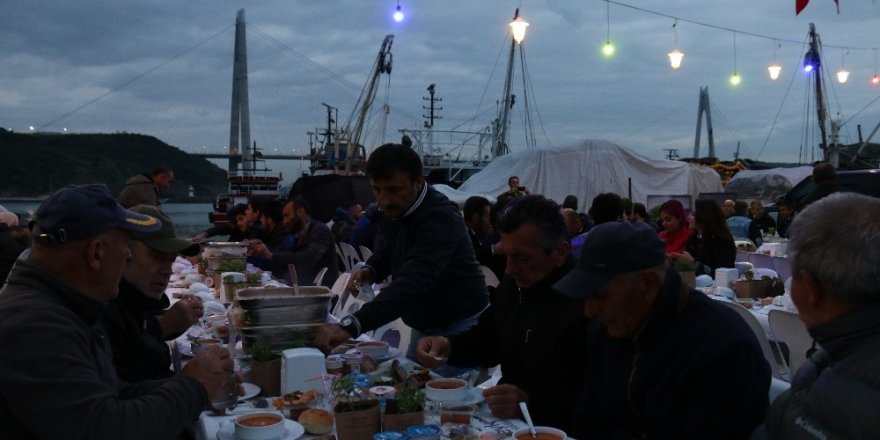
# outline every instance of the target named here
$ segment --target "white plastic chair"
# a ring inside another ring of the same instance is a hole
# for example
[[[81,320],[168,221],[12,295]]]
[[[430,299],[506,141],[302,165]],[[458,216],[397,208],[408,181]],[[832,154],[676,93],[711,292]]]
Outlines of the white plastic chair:
[[[340,243],[336,243],[335,248],[340,265],[340,272],[348,272],[351,267],[346,265],[347,261],[345,256],[339,244]]]
[[[359,246],[361,257],[362,257],[364,262],[366,262],[371,257],[373,253],[368,247],[362,245],[360,246]]]
[[[785,257],[773,257],[773,268],[777,273],[780,280],[786,280],[791,277],[791,264],[789,259]]]
[[[355,248],[347,243],[341,242],[337,244],[339,248],[342,251],[344,264],[346,271],[351,271],[355,264],[362,261],[360,256]]]
[[[346,272],[339,275],[330,290],[331,294],[335,295],[338,299],[337,300],[336,307],[330,312],[336,316],[340,313],[344,304],[348,297],[347,285],[352,274]]]
[[[806,360],[806,353],[812,346],[812,338],[809,334],[806,327],[797,314],[780,310],[771,310],[768,316],[770,328],[776,340],[785,343],[789,349],[789,354],[788,367],[792,377],[797,370]]]
[[[318,273],[315,278],[312,285],[316,286],[320,286],[327,271],[328,271],[328,267],[323,267]]]
[[[749,257],[751,254],[750,252],[741,250],[737,250],[736,253],[735,261],[738,262],[747,262],[749,261]]]
[[[484,277],[485,283],[487,287],[491,287],[496,288],[500,283],[500,281],[493,271],[484,265],[479,265],[480,268]]]
[[[403,323],[402,319],[399,318],[383,326],[373,332],[374,339],[388,342],[390,346],[397,348],[402,351],[406,350],[410,343],[412,329],[410,327]]]
[[[771,369],[772,377],[782,380],[788,380],[783,376],[783,372],[779,367],[768,339],[763,328],[756,318],[746,309],[738,304],[722,301],[718,302],[733,310],[746,322],[753,332],[759,343],[762,352]]]

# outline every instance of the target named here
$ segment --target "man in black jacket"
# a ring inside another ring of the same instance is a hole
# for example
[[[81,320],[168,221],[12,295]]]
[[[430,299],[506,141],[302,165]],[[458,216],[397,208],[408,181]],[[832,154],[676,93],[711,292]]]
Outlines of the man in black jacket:
[[[170,370],[171,358],[166,340],[172,340],[198,321],[203,312],[202,301],[197,297],[183,298],[168,309],[171,303],[164,292],[171,274],[171,266],[177,255],[193,256],[201,252],[198,244],[177,237],[171,219],[156,207],[148,205],[136,205],[131,211],[157,218],[162,222],[162,228],[154,232],[134,232],[128,244],[133,257],[123,273],[118,296],[108,303],[108,307],[102,318],[112,348],[114,365],[120,380],[133,383],[169,377],[174,373]]]
[[[586,240],[577,268],[553,286],[568,297],[584,299],[584,313],[591,318],[587,338],[583,390],[574,409],[574,426],[570,433],[573,438],[627,439],[632,438],[704,438],[709,439],[746,438],[761,423],[767,408],[770,373],[755,336],[744,321],[733,311],[683,284],[676,272],[667,269],[663,243],[649,226],[637,223],[611,222],[594,227]]]
[[[498,385],[484,390],[483,394],[494,416],[502,418],[521,417],[518,402],[527,402],[534,423],[569,430],[572,419],[572,408],[582,380],[583,359],[579,354],[585,342],[587,320],[581,310],[581,301],[564,297],[553,289],[553,285],[574,267],[564,222],[557,204],[540,196],[527,196],[512,203],[497,222],[502,237],[495,250],[507,257],[507,275],[490,297],[491,305],[481,316],[478,325],[466,332],[452,337],[425,337],[418,342],[418,361],[423,365],[434,368],[444,364],[437,357],[448,358],[450,365],[491,367],[500,364],[503,375]]]
[[[350,338],[399,318],[414,330],[407,356],[414,359],[416,342],[421,335],[452,335],[466,330],[476,324],[480,314],[488,305],[489,300],[484,278],[478,266],[461,214],[455,205],[425,182],[420,157],[411,149],[399,144],[386,144],[373,151],[368,160],[367,175],[383,214],[379,228],[379,245],[364,267],[353,274],[349,287],[354,292],[362,283],[380,281],[391,275],[392,280],[375,299],[367,303],[354,314],[343,317],[339,326],[323,328],[316,339],[316,345],[326,351]]]
[[[193,358],[178,376],[134,385],[120,381],[113,366],[106,332],[99,320],[107,302],[116,296],[122,274],[131,255],[127,244],[131,231],[151,232],[162,226],[157,219],[126,210],[117,204],[105,185],[80,185],[61,189],[48,198],[37,211],[33,245],[28,260],[18,261],[0,294],[0,335],[4,336],[0,349],[0,438],[7,439],[162,439],[173,438],[194,422],[213,396],[219,396],[232,377],[233,363],[227,350],[211,347]]]
[[[792,224],[788,253],[792,263],[791,297],[798,309],[800,318],[821,349],[812,354],[796,373],[789,390],[780,395],[773,403],[767,417],[766,429],[773,439],[825,438],[830,439],[880,439],[880,421],[877,417],[877,410],[880,406],[880,290],[880,222],[880,199],[853,193],[835,193],[815,202],[799,213]]]

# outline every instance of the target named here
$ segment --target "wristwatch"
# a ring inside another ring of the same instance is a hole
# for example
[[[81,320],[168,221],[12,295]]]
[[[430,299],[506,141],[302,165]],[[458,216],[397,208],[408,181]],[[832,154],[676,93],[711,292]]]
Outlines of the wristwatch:
[[[340,321],[338,325],[344,330],[348,332],[352,338],[354,338],[360,335],[360,325],[357,319],[352,315],[347,315]]]

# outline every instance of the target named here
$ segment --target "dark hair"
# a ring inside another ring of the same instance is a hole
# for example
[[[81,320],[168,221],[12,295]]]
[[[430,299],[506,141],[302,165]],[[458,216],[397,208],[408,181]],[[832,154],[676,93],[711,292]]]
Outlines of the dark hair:
[[[726,222],[723,212],[716,202],[710,199],[698,199],[695,203],[696,211],[694,215],[694,223],[701,229],[704,239],[702,242],[700,251],[703,256],[712,254],[709,249],[704,249],[709,241],[704,238],[708,237],[714,237],[718,240],[723,241],[725,246],[735,247],[734,240]]]
[[[283,220],[282,207],[283,205],[278,201],[273,200],[264,202],[260,207],[259,211],[261,215],[271,219],[276,223],[280,224]]]
[[[303,209],[307,215],[311,215],[310,205],[308,201],[304,198],[297,196],[287,202],[288,203],[292,203],[295,209]]]
[[[573,195],[567,195],[564,200],[562,204],[562,208],[568,208],[572,209],[576,211],[578,210],[578,200],[577,196]]]
[[[822,162],[815,165],[813,169],[812,176],[814,183],[818,183],[826,181],[836,181],[837,177],[837,173],[833,166],[829,163],[825,162]]]
[[[510,176],[508,179],[508,185],[510,185],[513,179],[515,179],[519,180],[520,179],[516,176]]]
[[[624,214],[624,207],[623,202],[620,196],[614,193],[602,193],[596,196],[593,200],[590,208],[589,213],[592,218],[595,225],[617,220]]]
[[[245,204],[237,204],[230,208],[227,212],[227,220],[231,223],[235,221],[235,217],[242,214],[246,211],[247,205]]]
[[[162,175],[168,172],[172,172],[172,168],[170,166],[164,165],[159,165],[152,171],[151,176],[157,176]]]
[[[501,213],[497,223],[499,232],[505,234],[511,233],[528,223],[534,224],[541,233],[539,241],[548,253],[555,249],[561,241],[566,240],[567,229],[558,204],[539,195],[532,195],[512,201]]]
[[[372,179],[386,179],[391,178],[392,174],[398,172],[405,172],[414,183],[422,175],[423,170],[421,160],[416,152],[410,148],[400,144],[395,144],[389,143],[376,148],[370,155],[367,162],[366,171],[368,177]]]
[[[777,208],[778,207],[786,207],[790,209],[792,209],[794,205],[792,201],[789,200],[784,198],[780,198],[776,203]]]
[[[735,215],[740,216],[745,216],[748,208],[748,203],[747,205],[745,201],[737,200],[734,205],[734,211]]]
[[[634,214],[644,219],[649,219],[649,216],[647,212],[646,207],[644,204],[640,203],[634,203],[633,206],[633,214]]]
[[[674,199],[670,199],[662,204],[660,208],[660,213],[665,212],[678,220],[680,227],[684,228],[688,228],[689,225],[686,212],[683,204],[679,201]]]
[[[481,214],[484,210],[486,206],[490,206],[491,202],[484,197],[478,196],[472,196],[467,199],[464,205],[463,210],[463,214],[465,222],[469,221],[474,214]]]

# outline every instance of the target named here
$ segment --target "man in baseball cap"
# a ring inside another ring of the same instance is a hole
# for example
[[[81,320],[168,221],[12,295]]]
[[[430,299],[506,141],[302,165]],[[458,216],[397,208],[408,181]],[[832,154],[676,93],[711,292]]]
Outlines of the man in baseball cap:
[[[165,293],[171,272],[171,266],[178,255],[195,256],[200,252],[200,245],[178,237],[171,219],[154,205],[136,205],[130,211],[160,219],[162,228],[152,232],[134,232],[128,244],[133,257],[124,272],[119,287],[119,294],[110,304],[102,319],[108,334],[117,373],[122,380],[133,383],[169,377],[173,374],[168,346],[165,341],[174,339],[199,320],[203,312],[202,301],[197,297],[186,297],[170,305],[170,300]]]
[[[770,371],[754,335],[744,321],[732,309],[683,284],[677,273],[667,269],[663,243],[649,226],[640,223],[610,222],[594,227],[586,240],[576,268],[553,286],[564,295],[584,300],[584,314],[592,319],[587,339],[584,385],[574,412],[574,428],[570,435],[576,438],[746,438],[762,421],[767,408]]]
[[[29,258],[17,261],[0,293],[0,334],[5,336],[0,347],[0,438],[174,438],[191,425],[214,396],[220,396],[232,376],[234,363],[226,349],[206,349],[189,362],[179,375],[149,384],[131,385],[120,380],[115,373],[106,331],[99,320],[109,299],[116,297],[121,276],[131,256],[128,245],[132,232],[156,232],[163,225],[156,218],[126,210],[117,204],[104,185],[69,186],[51,195],[38,209],[34,226],[34,241]],[[47,424],[46,414],[51,414],[52,420]]]

